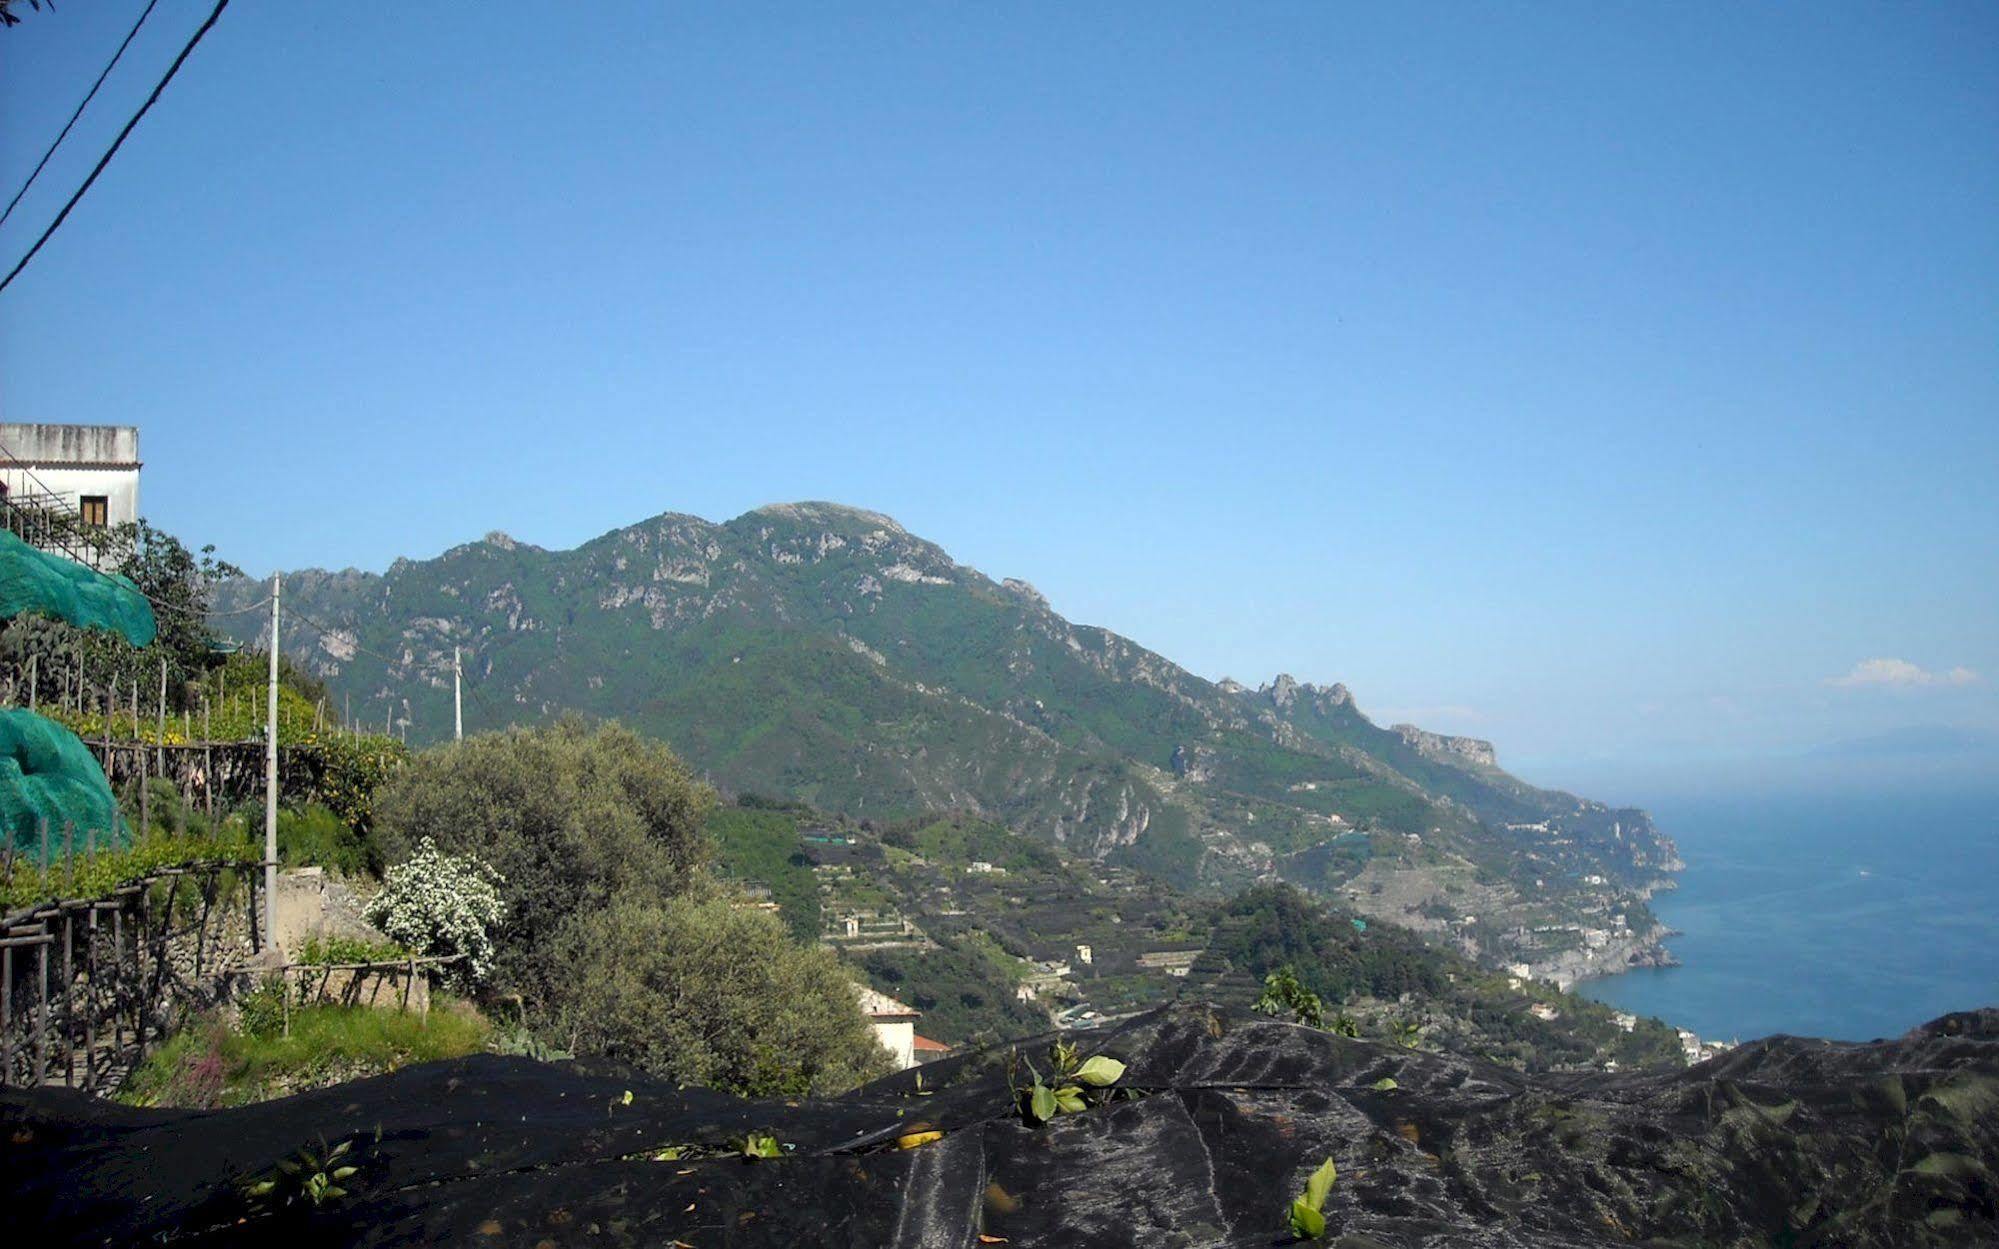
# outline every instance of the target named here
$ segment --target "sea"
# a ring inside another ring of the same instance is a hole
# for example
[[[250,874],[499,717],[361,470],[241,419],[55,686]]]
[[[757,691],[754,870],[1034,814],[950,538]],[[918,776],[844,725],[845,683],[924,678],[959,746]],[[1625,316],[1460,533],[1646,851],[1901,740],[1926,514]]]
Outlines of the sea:
[[[1947,792],[1730,795],[1654,799],[1646,804],[1660,828],[1675,839],[1687,866],[1676,890],[1655,895],[1652,907],[1663,923],[1681,933],[1666,943],[1683,964],[1584,982],[1581,993],[1620,1009],[1658,1017],[1710,1040],[1743,1040],[1778,1033],[1850,1040],[1896,1036],[1943,1013],[1999,1003],[1999,786]]]

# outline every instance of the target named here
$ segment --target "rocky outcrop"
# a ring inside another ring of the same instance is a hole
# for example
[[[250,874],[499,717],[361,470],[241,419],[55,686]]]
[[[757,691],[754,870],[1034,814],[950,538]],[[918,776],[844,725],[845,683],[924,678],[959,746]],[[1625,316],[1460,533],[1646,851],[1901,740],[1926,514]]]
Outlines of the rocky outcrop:
[[[1268,684],[1256,691],[1280,711],[1286,711],[1301,702],[1323,712],[1353,705],[1353,698],[1347,687],[1340,683],[1325,687],[1298,682],[1288,674],[1280,673]],[[1226,692],[1239,693],[1243,687],[1226,679],[1222,687]]]
[[[1049,605],[1047,598],[1031,584],[1024,580],[1009,577],[1003,579],[1001,583],[1002,588],[1037,607],[1047,609]]]
[[[1489,768],[1497,768],[1496,752],[1492,743],[1486,740],[1463,736],[1448,736],[1427,731],[1410,724],[1396,724],[1390,730],[1398,735],[1410,746],[1426,756],[1443,761]]]

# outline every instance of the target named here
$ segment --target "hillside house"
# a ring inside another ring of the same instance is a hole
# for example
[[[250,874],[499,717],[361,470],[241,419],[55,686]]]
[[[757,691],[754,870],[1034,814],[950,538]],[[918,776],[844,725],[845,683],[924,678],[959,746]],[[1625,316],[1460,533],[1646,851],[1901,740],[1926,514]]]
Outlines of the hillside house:
[[[1136,961],[1140,968],[1150,971],[1163,971],[1171,977],[1187,977],[1194,962],[1204,951],[1197,949],[1148,952],[1140,955]]]
[[[912,1039],[913,1054],[916,1064],[922,1064],[949,1057],[953,1048],[947,1044],[919,1034],[913,1034]]]
[[[920,1017],[920,1012],[867,986],[856,985],[863,1012],[867,1015],[879,1042],[893,1057],[899,1070],[917,1065],[913,1022]]]
[[[138,429],[131,426],[0,423],[0,523],[28,542],[96,566],[104,563],[105,550],[88,536],[93,532],[138,520],[140,469]]]

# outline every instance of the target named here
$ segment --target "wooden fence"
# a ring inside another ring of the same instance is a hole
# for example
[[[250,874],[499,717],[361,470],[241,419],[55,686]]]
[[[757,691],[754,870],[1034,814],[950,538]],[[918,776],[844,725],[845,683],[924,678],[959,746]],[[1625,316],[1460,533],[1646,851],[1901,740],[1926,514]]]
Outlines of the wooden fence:
[[[227,997],[229,980],[265,947],[259,908],[261,865],[192,863],[158,870],[98,898],[68,899],[25,908],[0,919],[0,1087],[55,1084],[107,1092],[164,1036],[180,1012],[211,1006]]]

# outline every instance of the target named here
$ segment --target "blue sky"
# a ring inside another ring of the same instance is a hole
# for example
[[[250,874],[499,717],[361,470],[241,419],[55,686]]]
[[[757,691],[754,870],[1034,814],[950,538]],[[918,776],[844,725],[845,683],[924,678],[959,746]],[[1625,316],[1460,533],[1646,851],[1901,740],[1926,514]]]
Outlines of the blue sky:
[[[595,6],[563,11],[233,5],[70,222],[0,300],[0,419],[140,423],[151,516],[251,567],[381,566],[496,530],[557,547],[668,509],[721,519],[768,501],[822,497],[884,510],[990,574],[1027,577],[1072,619],[1111,626],[1213,678],[1345,680],[1375,714],[1488,737],[1535,780],[1641,789],[1921,725],[1902,755],[1999,728],[1999,12],[1988,5],[1350,6]],[[32,13],[0,37],[0,183],[10,195],[141,6],[134,0]],[[0,239],[11,265],[208,8],[164,0],[125,64]]]

